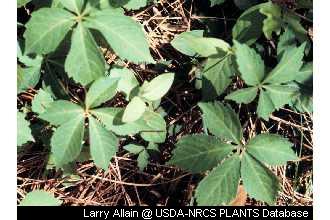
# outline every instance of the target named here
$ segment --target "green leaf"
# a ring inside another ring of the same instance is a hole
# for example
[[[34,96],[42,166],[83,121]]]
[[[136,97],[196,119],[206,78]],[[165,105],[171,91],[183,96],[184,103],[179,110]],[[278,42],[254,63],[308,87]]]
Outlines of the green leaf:
[[[111,159],[116,154],[119,142],[118,138],[111,132],[107,131],[103,126],[102,124],[92,117],[89,117],[89,127],[90,145],[90,149],[92,158],[97,166],[103,168],[101,169],[107,170]]]
[[[215,56],[219,57],[224,56],[229,52],[231,48],[229,44],[223,40],[217,38],[188,36],[187,37],[187,42],[189,47],[202,57],[208,57]]]
[[[311,62],[307,63],[305,63],[300,70],[295,79],[295,81],[308,87],[312,87],[313,81],[313,63]]]
[[[194,173],[204,172],[214,167],[219,163],[234,150],[234,146],[229,144],[225,144],[215,137],[201,134],[195,135],[190,135],[182,137],[178,142],[173,152],[173,155],[171,159],[167,164],[174,165],[179,167],[190,171]]]
[[[29,126],[30,124],[25,118],[25,114],[21,112],[17,112],[17,146],[21,146],[29,141],[34,141],[34,139],[31,133],[31,130]]]
[[[309,39],[307,35],[307,32],[303,26],[301,22],[301,17],[293,13],[286,13],[283,15],[283,19],[294,32],[296,36],[296,37],[301,43],[307,41],[309,41]]]
[[[96,11],[107,9],[107,10],[111,10],[114,12],[120,13],[123,14],[124,12],[123,8],[121,8],[124,4],[125,2],[122,0],[110,0],[112,1],[106,0],[91,0],[87,1],[86,9],[84,11],[85,14],[92,13]],[[128,1],[126,0],[125,0],[126,2]]]
[[[69,76],[73,78],[77,82],[81,83],[82,85],[86,85],[95,80],[103,76],[105,72],[105,62],[102,54],[96,43],[93,38],[89,30],[84,27],[83,24],[79,23],[73,32],[71,48],[65,61],[65,69]]]
[[[137,63],[144,62],[150,63],[154,63],[154,61],[150,54],[149,47],[146,37],[141,25],[139,24],[131,18],[123,15],[112,10],[103,10],[95,13],[88,18],[87,24],[90,28],[95,29],[101,32],[112,48],[122,59],[126,59],[133,62]]]
[[[84,122],[85,118],[81,115],[78,115],[71,117],[71,120],[67,120],[67,122],[58,127],[54,133],[51,139],[51,151],[54,157],[54,161],[57,167],[61,167],[66,164],[75,160],[79,155],[81,151],[83,138],[84,134]]]
[[[258,117],[263,118],[263,119],[268,121],[270,115],[275,109],[274,104],[273,104],[271,99],[268,93],[265,91],[261,89],[259,95],[258,105],[257,110]]]
[[[243,103],[246,104],[251,103],[256,97],[258,92],[258,88],[256,87],[250,87],[248,88],[240,89],[231,93],[225,97],[225,99],[230,100],[232,100],[239,104]]]
[[[34,53],[41,54],[47,54],[54,51],[58,46],[75,22],[73,14],[63,9],[55,8],[43,8],[32,13],[32,17],[26,25],[26,30],[24,36],[26,40],[25,45],[26,54]]]
[[[121,119],[122,119],[123,109],[117,108],[102,108],[98,109],[94,109],[90,112],[97,117],[105,125],[107,129],[112,131],[119,135],[132,135],[141,132],[141,135],[144,140],[156,143],[161,143],[165,140],[166,136],[166,123],[160,114],[151,111],[147,111],[137,120],[133,122],[127,123],[123,123]]]
[[[278,5],[271,2],[266,2],[268,3],[263,4],[261,8],[260,9],[260,13],[265,15],[266,17],[263,22],[263,31],[267,39],[271,39],[272,38],[272,34],[274,31],[278,35],[280,34],[282,25],[282,16],[281,7]]]
[[[210,206],[222,205],[226,205],[232,201],[236,196],[238,186],[240,178],[240,167],[241,163],[240,159],[238,155],[235,155],[225,160],[225,161],[221,164],[211,171],[198,185],[196,192],[196,198],[198,205],[206,205]]]
[[[126,9],[131,10],[135,10],[139,9],[148,5],[148,3],[152,0],[130,0],[127,2],[127,1],[124,1],[128,3],[125,4],[124,6]]]
[[[205,67],[203,68],[202,79],[202,90],[203,100],[205,101],[209,101],[213,100],[218,96],[222,94],[232,81],[231,76],[233,76],[234,72],[233,71],[233,65],[231,61],[231,58],[232,57],[228,56],[224,58],[223,57],[219,58],[208,58]]]
[[[33,191],[28,193],[25,197],[20,203],[19,206],[60,206],[62,202],[58,199],[53,196],[54,195],[50,193],[42,190],[35,190]]]
[[[118,108],[97,108],[99,109],[95,109],[91,110],[91,113],[101,120],[104,125],[105,125],[108,130],[112,131],[118,135],[133,135],[137,133],[143,129],[145,124],[142,118],[130,123],[118,123],[118,121],[121,121],[123,110],[124,109]]]
[[[139,97],[137,96],[133,98],[126,107],[123,114],[122,121],[125,122],[133,122],[139,119],[143,114],[146,110],[146,107],[147,109],[145,102]]]
[[[140,134],[143,139],[150,142],[157,143],[162,143],[165,141],[166,137],[166,123],[162,116],[158,113],[150,111],[146,111],[142,116],[143,126]]]
[[[264,201],[271,205],[275,205],[277,195],[280,188],[279,182],[277,178],[270,170],[257,160],[250,155],[249,153],[245,153],[242,158],[241,171],[241,176],[243,181],[243,185],[248,194],[255,199]]]
[[[192,47],[191,49],[191,44],[189,44],[189,40],[193,37],[203,37],[203,30],[194,30],[190,31],[187,31],[175,36],[175,38],[171,41],[171,45],[177,50],[182,53],[189,56],[195,56],[197,55],[194,49]]]
[[[129,144],[127,145],[126,145],[122,148],[128,151],[130,153],[134,154],[138,154],[144,150],[146,149],[143,146],[134,144]]]
[[[40,69],[43,59],[44,58],[40,55],[30,56],[25,53],[24,48],[24,44],[22,41],[18,41],[17,48],[17,56],[18,60],[26,66],[29,67],[39,67]]]
[[[117,91],[117,88],[118,80],[107,76],[108,77],[104,77],[100,78],[93,83],[89,89],[86,95],[86,99],[85,104],[86,102],[86,108],[93,108],[98,106],[114,97]]]
[[[25,5],[31,1],[32,0],[17,0],[17,8],[19,8]]]
[[[263,82],[264,84],[267,83],[274,83],[278,84],[288,82],[294,80],[297,76],[297,75],[303,64],[304,51],[305,49],[306,43],[304,43],[299,47],[295,47],[291,49],[286,51],[283,55],[280,62],[268,75]]]
[[[274,105],[275,109],[278,109],[286,104],[288,104],[292,98],[297,96],[297,88],[289,85],[267,85],[269,86],[264,86],[264,87],[269,95]]]
[[[247,84],[252,86],[260,84],[264,78],[265,70],[264,62],[263,61],[259,54],[256,53],[256,51],[245,44],[241,44],[236,41],[234,41],[234,43],[236,51],[235,51],[238,68],[240,72],[242,77],[246,83]]]
[[[259,9],[266,3],[262,3],[252,7],[246,10],[238,19],[232,30],[233,39],[234,39],[240,42],[240,43],[244,43],[250,45],[254,43],[261,35],[262,33],[263,21],[265,18],[265,16],[259,12]]]
[[[126,95],[126,99],[129,100],[132,90],[139,86],[139,83],[136,78],[134,72],[130,70],[125,68],[121,69],[117,68],[113,68],[110,72],[110,77],[119,78],[117,90],[120,92],[122,92]]]
[[[278,57],[281,57],[285,51],[291,50],[295,47],[296,43],[296,40],[295,35],[291,28],[287,27],[282,35],[279,37],[279,41],[277,47],[277,53]]]
[[[40,79],[40,66],[36,66],[23,68],[19,65],[17,65],[17,93],[20,93],[25,91],[31,88],[34,88],[38,83]]]
[[[209,0],[211,3],[211,7],[216,6],[214,5],[219,5],[225,2],[225,0]]]
[[[255,158],[269,165],[285,165],[288,161],[297,160],[298,158],[291,148],[292,144],[286,139],[278,135],[270,134],[260,134],[253,138],[246,146],[247,152],[251,154]]]
[[[71,11],[77,13],[75,14],[79,14],[81,13],[84,6],[85,0],[60,0],[61,4],[66,8]]]
[[[34,97],[31,104],[32,104],[32,111],[36,113],[41,114],[45,112],[46,110],[54,100],[53,99],[51,95],[47,92],[46,93],[43,89],[39,89],[38,93]]]
[[[286,104],[289,104],[292,99],[297,96],[297,88],[293,87],[294,86],[278,85],[268,85],[270,86],[265,86],[263,87],[267,90],[266,91],[260,90],[258,106],[257,110],[258,116],[266,120],[268,120],[270,115],[273,111],[277,110],[282,107]]]
[[[158,76],[149,82],[144,84],[141,88],[140,92],[140,96],[150,101],[155,101],[161,99],[169,90],[174,80],[174,73],[165,73]]]
[[[229,106],[225,106],[219,102],[215,102],[201,103],[201,101],[198,105],[203,112],[203,120],[210,132],[220,138],[223,138],[232,141],[237,144],[239,144],[243,136],[242,129],[238,116]]]
[[[59,101],[52,102],[45,112],[39,115],[39,118],[45,120],[54,125],[59,125],[63,124],[67,122],[71,119],[77,117],[77,116],[82,117],[84,116],[84,109],[80,106],[71,102],[63,100],[57,100]]]
[[[137,160],[138,166],[140,170],[141,171],[142,171],[147,167],[149,159],[150,156],[146,150],[143,150],[143,151],[139,153]]]
[[[158,144],[151,142],[149,142],[147,148],[147,150],[156,152],[160,152],[159,149],[159,148]]]
[[[293,100],[291,104],[290,105],[294,107],[294,109],[298,111],[299,112],[304,113],[309,112],[307,113],[312,113],[313,111],[313,97],[310,95],[303,92],[300,92],[297,98]]]

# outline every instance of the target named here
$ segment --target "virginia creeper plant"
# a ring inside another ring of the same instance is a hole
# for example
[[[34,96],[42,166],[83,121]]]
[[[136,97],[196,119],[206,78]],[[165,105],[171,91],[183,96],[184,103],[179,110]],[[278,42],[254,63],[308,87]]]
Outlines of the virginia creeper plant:
[[[17,94],[21,95],[31,90],[35,93],[30,103],[19,101],[17,115],[17,145],[20,150],[32,143],[42,143],[49,155],[48,167],[65,170],[77,161],[93,160],[97,167],[107,171],[112,160],[120,148],[137,157],[137,166],[141,171],[145,170],[152,155],[160,152],[159,145],[167,141],[168,127],[162,111],[162,99],[171,91],[179,73],[167,71],[158,72],[151,80],[140,81],[136,73],[125,65],[109,65],[105,59],[105,51],[109,51],[117,57],[118,63],[153,64],[157,63],[150,52],[148,40],[143,25],[124,13],[128,10],[136,10],[153,2],[148,0],[54,0],[50,1],[30,0],[20,0],[16,3],[19,8],[31,3],[35,7],[27,23],[17,25],[24,28],[23,37],[17,40]],[[313,64],[311,58],[312,44],[301,19],[294,11],[272,1],[233,1],[240,10],[244,10],[232,28],[231,41],[209,36],[205,30],[190,30],[177,35],[171,42],[173,48],[190,58],[198,63],[195,73],[195,87],[200,90],[202,97],[198,104],[201,113],[204,133],[188,134],[178,138],[168,164],[204,176],[195,190],[194,197],[198,205],[228,205],[236,197],[238,186],[242,185],[250,197],[275,205],[280,186],[279,178],[270,170],[271,166],[284,166],[289,161],[299,161],[290,140],[280,135],[267,132],[248,136],[244,134],[243,121],[235,111],[237,106],[255,106],[255,117],[262,121],[269,121],[273,114],[286,105],[296,112],[312,114],[313,110],[312,91]],[[61,205],[60,201],[45,191],[34,191],[26,196],[20,205],[40,205],[39,200],[49,205]],[[269,54],[259,39],[277,43],[271,57],[274,62],[269,66]],[[311,9],[313,4],[306,0],[297,2],[296,9]],[[112,105],[120,93],[124,98],[125,104],[118,108]],[[210,7],[220,7],[226,0],[209,0]],[[233,86],[233,80],[240,82],[237,86]],[[133,136],[142,141],[132,141]],[[124,139],[126,144],[119,144]]]

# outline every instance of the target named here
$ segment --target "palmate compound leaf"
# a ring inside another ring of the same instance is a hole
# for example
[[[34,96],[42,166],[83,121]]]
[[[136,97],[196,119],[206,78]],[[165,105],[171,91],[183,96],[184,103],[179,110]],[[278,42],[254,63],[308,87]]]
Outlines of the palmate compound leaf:
[[[236,196],[237,191],[240,178],[240,169],[241,161],[238,155],[236,154],[225,160],[222,164],[220,164],[209,173],[198,185],[196,192],[196,198],[198,205],[209,205],[213,206],[218,205],[226,205],[232,201]]]
[[[225,99],[230,100],[232,100],[239,104],[243,103],[246,104],[251,103],[256,97],[258,93],[258,88],[256,87],[247,87],[249,88],[240,89],[231,93],[225,97]]]
[[[268,2],[264,4],[263,5],[260,9],[260,13],[265,15],[266,17],[263,22],[263,31],[267,39],[271,39],[272,37],[272,33],[274,32],[278,35],[280,34],[282,25],[282,14],[281,7],[278,5],[271,2]]]
[[[24,34],[25,42],[25,50],[26,54],[34,53],[39,54],[47,54],[55,50],[68,32],[75,22],[74,19],[74,15],[67,11],[63,9],[57,8],[42,8],[32,13],[32,17],[31,18],[26,25],[26,30]]]
[[[17,146],[21,146],[29,141],[34,141],[34,139],[31,133],[31,130],[29,126],[30,125],[28,121],[25,118],[25,114],[21,112],[17,112]]]
[[[46,110],[51,104],[54,101],[51,95],[52,94],[50,94],[42,89],[39,89],[38,93],[34,97],[31,104],[32,104],[32,111],[36,113],[41,114],[45,112]]]
[[[85,0],[60,0],[60,3],[66,8],[71,11],[77,13],[75,14],[79,14],[81,13],[84,6]]]
[[[276,200],[277,195],[280,188],[279,182],[276,176],[265,166],[248,153],[244,153],[242,160],[241,167],[241,175],[243,182],[244,188],[250,196],[258,200],[264,201],[271,205],[274,205]]]
[[[305,52],[306,43],[303,43],[302,45],[298,47],[294,47],[287,50],[286,50],[282,56],[281,60],[277,66],[267,75],[263,82],[264,84],[266,83],[275,84],[279,84],[291,81],[295,79],[299,73],[300,70],[303,64],[304,50]]]
[[[264,120],[268,120],[271,113],[287,104],[289,104],[292,99],[298,95],[298,91],[296,87],[288,85],[268,85],[262,87],[266,90],[261,89],[259,95],[259,99],[258,103],[257,112],[258,116],[264,119]]]
[[[105,62],[102,54],[89,30],[82,24],[78,23],[77,27],[73,31],[71,47],[67,57],[65,61],[65,69],[69,76],[73,78],[77,82],[81,83],[82,85],[86,85],[95,80],[103,76],[105,72]]]
[[[107,130],[104,126],[93,117],[91,117],[93,116],[89,117],[89,128],[90,146],[90,150],[92,158],[97,166],[103,168],[101,169],[107,170],[111,159],[116,154],[118,147],[119,141],[117,137],[111,132]]]
[[[86,96],[85,104],[88,109],[96,107],[109,100],[113,98],[117,92],[117,88],[118,80],[110,77],[109,76],[105,76],[98,79],[92,84],[87,93]]]
[[[255,137],[251,140],[249,142],[246,147],[248,153],[249,153],[254,157],[260,161],[265,163],[269,165],[285,165],[288,161],[297,160],[298,158],[291,148],[292,144],[286,139],[278,135],[270,134],[260,134]]]
[[[33,191],[28,193],[20,203],[19,206],[60,206],[62,202],[59,199],[55,198],[53,194],[42,190],[35,190]]]
[[[195,50],[193,49],[189,43],[190,38],[193,37],[203,37],[203,30],[193,30],[191,31],[187,31],[182,33],[178,35],[171,41],[171,45],[177,50],[182,53],[189,56],[196,56],[197,54]]]
[[[101,32],[110,45],[111,47],[120,58],[129,60],[135,63],[145,62],[148,63],[154,63],[154,61],[150,54],[149,47],[145,34],[141,25],[139,24],[131,18],[113,10],[105,9],[107,10],[98,11],[94,13],[89,16],[86,22],[89,28],[95,29]]]
[[[242,129],[238,116],[229,106],[225,106],[219,102],[212,102],[204,103],[200,102],[198,105],[201,109],[203,113],[203,120],[210,132],[220,138],[226,139],[232,141],[237,144],[239,144],[243,136]]]
[[[237,61],[239,71],[246,84],[251,86],[258,85],[261,83],[264,78],[265,74],[265,68],[264,63],[262,59],[259,54],[256,53],[256,51],[245,44],[240,44],[239,42],[235,41],[234,42],[236,59]]]
[[[72,119],[64,123],[59,126],[54,133],[51,139],[51,151],[54,157],[54,161],[57,167],[60,167],[73,161],[78,157],[81,151],[84,134],[84,125],[85,117],[82,115],[76,115],[70,118]]]
[[[55,125],[59,125],[63,124],[76,117],[83,117],[84,115],[84,109],[80,106],[69,101],[63,100],[57,100],[59,101],[52,102],[45,112],[39,115],[39,118],[49,122],[50,124]]]
[[[221,140],[213,136],[206,135],[200,134],[190,135],[182,137],[178,142],[173,152],[173,155],[170,161],[168,161],[168,164],[177,166],[183,169],[189,170],[194,173],[204,172],[214,167],[219,163],[235,149],[233,145],[222,143]]]
[[[223,57],[210,57],[207,59],[205,67],[203,68],[202,79],[202,93],[204,101],[209,101],[214,100],[218,96],[222,94],[232,81],[231,77],[234,75],[235,71],[234,64],[232,60],[234,58],[230,55]]]
[[[136,96],[128,103],[128,104],[125,109],[122,117],[122,121],[125,122],[133,122],[137,120],[143,115],[147,108],[147,107],[145,103],[140,97]]]
[[[155,101],[160,99],[168,92],[170,88],[173,83],[175,75],[174,73],[164,73],[151,80],[151,81],[142,85],[140,92],[140,96],[150,101]]]

